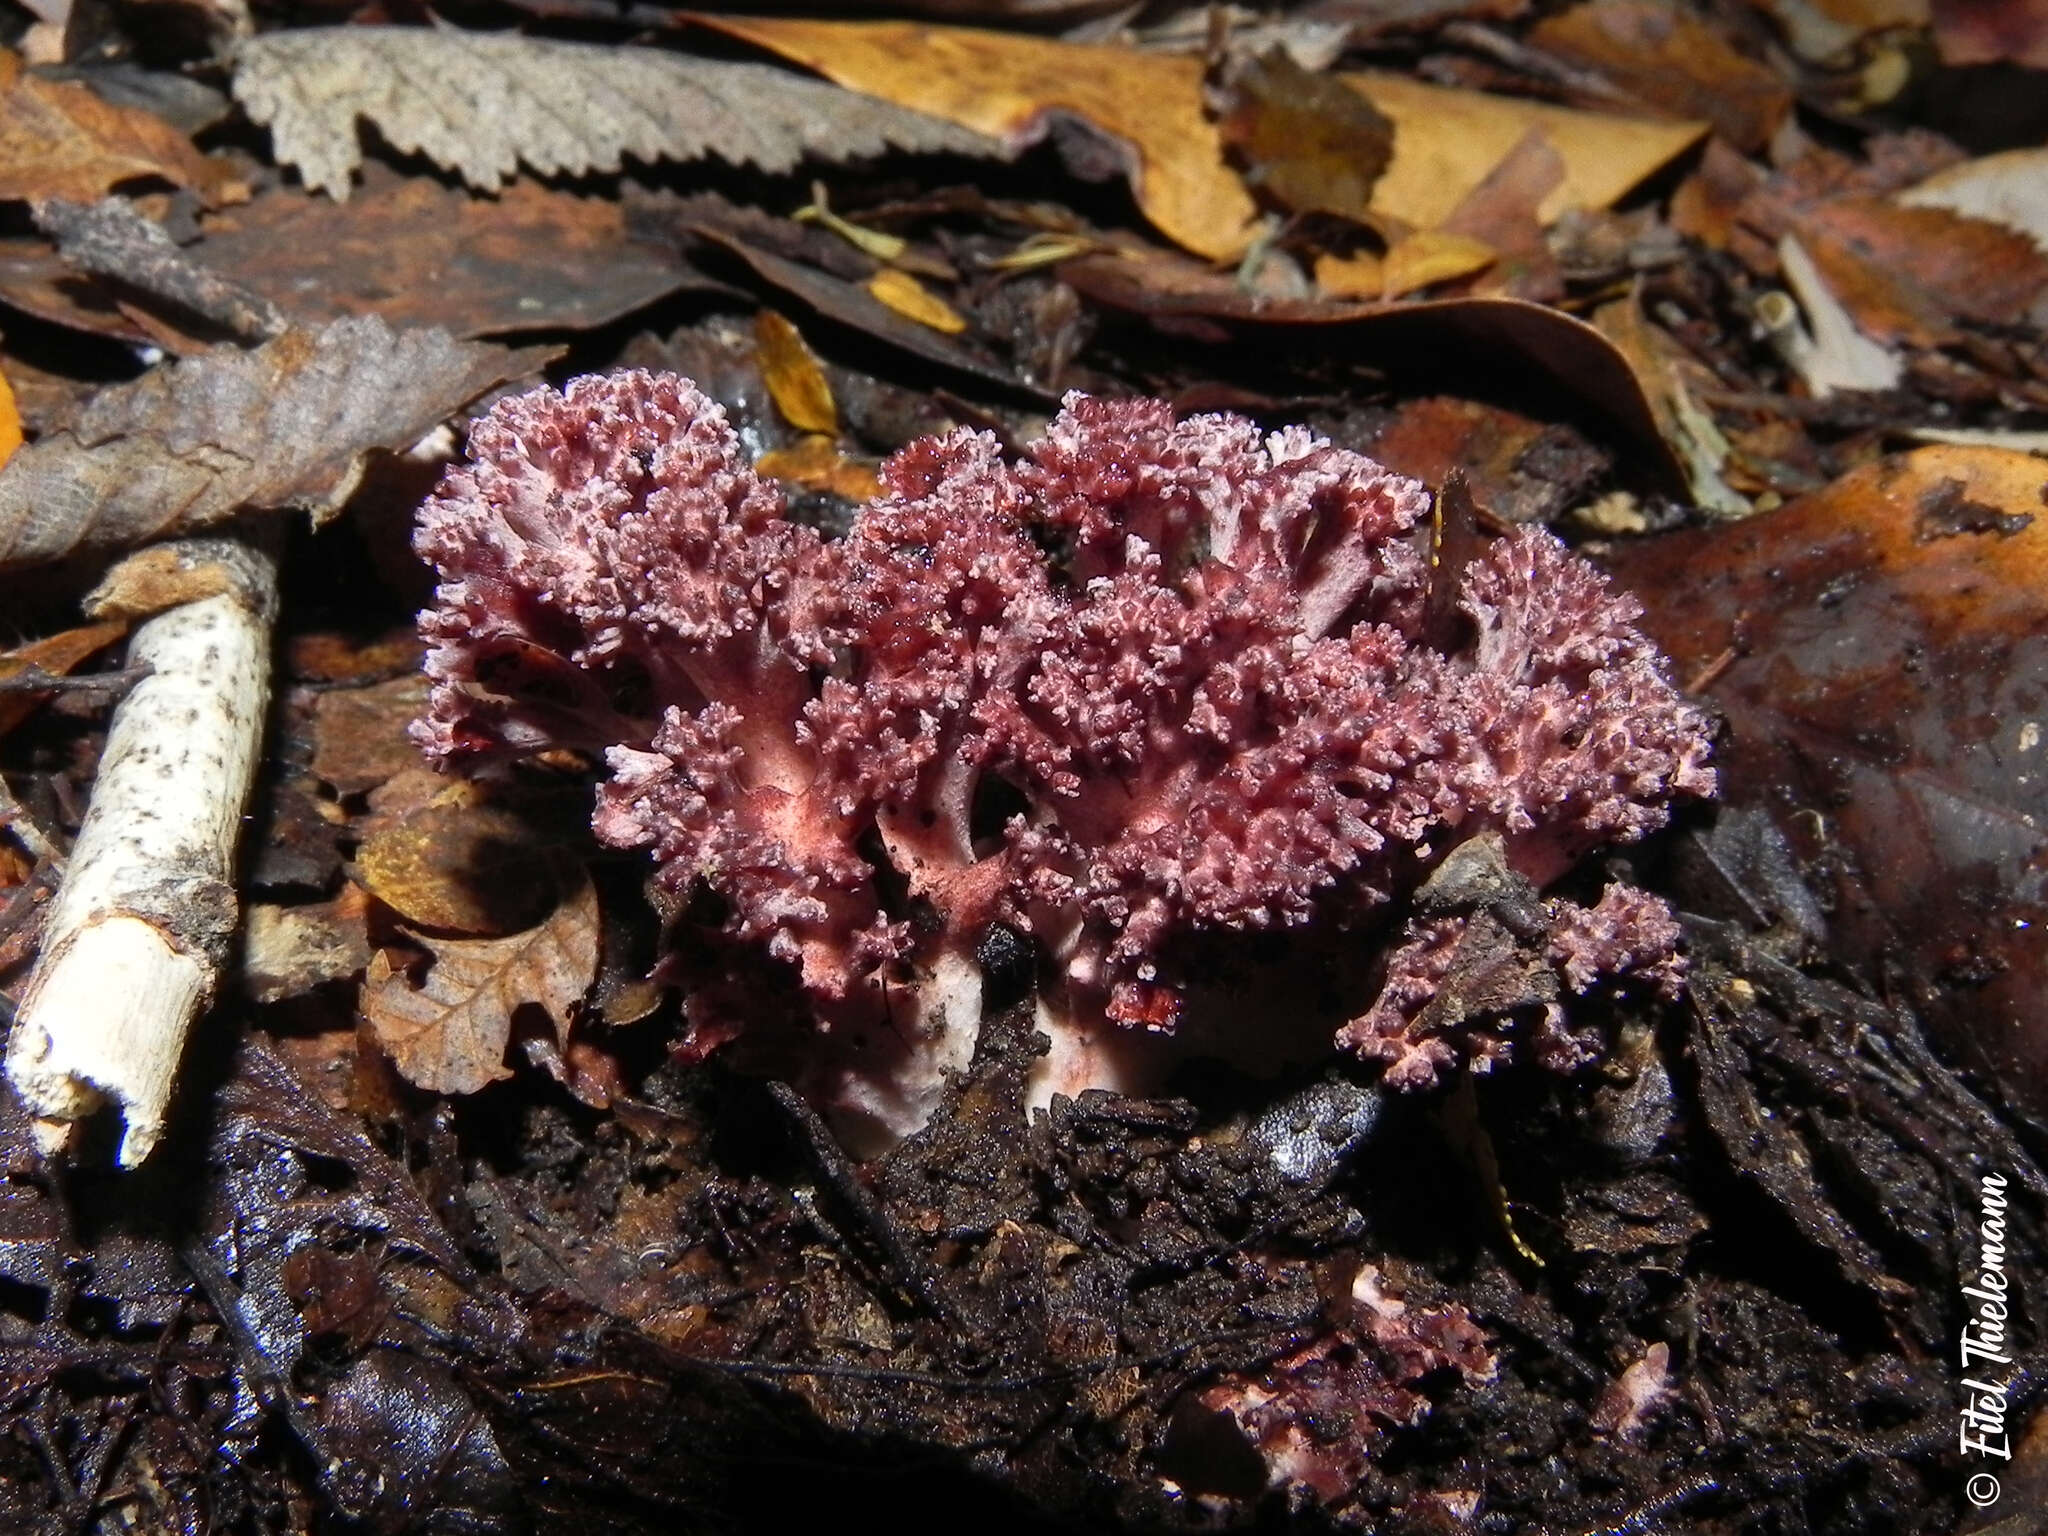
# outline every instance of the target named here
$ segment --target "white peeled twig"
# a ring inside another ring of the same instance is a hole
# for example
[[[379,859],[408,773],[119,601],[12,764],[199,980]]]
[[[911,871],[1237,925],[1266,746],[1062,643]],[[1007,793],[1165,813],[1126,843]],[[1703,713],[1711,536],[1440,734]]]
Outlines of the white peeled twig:
[[[1801,376],[1816,399],[1841,391],[1884,391],[1896,387],[1904,372],[1899,357],[1864,334],[1828,286],[1809,254],[1789,233],[1779,241],[1778,252],[1785,279],[1798,303],[1796,308],[1783,293],[1766,293],[1755,309],[1768,340],[1788,365]],[[1805,324],[1800,321],[1798,310],[1805,311]]]
[[[268,556],[229,540],[193,540],[147,549],[118,565],[85,604],[97,616],[154,614],[134,632],[127,662],[150,670],[115,709],[88,811],[46,924],[40,956],[26,986],[6,1055],[6,1069],[48,1151],[62,1147],[75,1125],[111,1101],[125,1117],[120,1164],[137,1165],[158,1141],[190,1023],[211,997],[238,911],[231,873],[243,807],[253,779],[267,701],[270,633],[276,606],[275,568]]]

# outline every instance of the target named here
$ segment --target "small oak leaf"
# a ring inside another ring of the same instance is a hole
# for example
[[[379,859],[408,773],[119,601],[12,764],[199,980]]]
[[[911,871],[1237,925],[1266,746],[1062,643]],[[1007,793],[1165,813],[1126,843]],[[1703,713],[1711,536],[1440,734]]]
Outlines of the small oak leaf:
[[[410,935],[428,954],[427,966],[417,978],[382,951],[371,960],[359,1005],[375,1039],[407,1080],[429,1091],[467,1095],[511,1074],[503,1061],[517,1010],[529,1005],[542,1009],[554,1023],[558,1042],[567,1042],[573,1011],[597,978],[600,926],[595,889],[582,869],[563,870],[566,895],[551,914],[532,928],[498,938],[458,939]]]

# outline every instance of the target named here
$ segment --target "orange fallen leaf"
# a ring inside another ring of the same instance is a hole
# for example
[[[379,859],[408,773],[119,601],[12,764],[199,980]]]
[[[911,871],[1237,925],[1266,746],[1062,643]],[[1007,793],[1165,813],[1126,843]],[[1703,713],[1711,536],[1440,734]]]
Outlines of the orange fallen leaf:
[[[1029,36],[899,22],[834,22],[775,17],[718,17],[703,22],[804,65],[845,86],[963,124],[1021,147],[1045,135],[1057,115],[1077,116],[1125,146],[1135,195],[1146,216],[1173,241],[1203,256],[1224,261],[1243,255],[1259,218],[1256,203],[1226,159],[1222,135],[1202,109],[1202,60]],[[1447,88],[1376,72],[1340,75],[1395,124],[1392,160],[1373,187],[1370,212],[1420,229],[1438,225],[1532,128],[1541,128],[1566,165],[1564,179],[1541,206],[1545,220],[1572,206],[1605,207],[1698,140],[1707,125],[1632,119]]]
[[[789,319],[766,308],[756,314],[755,332],[758,363],[771,396],[785,420],[802,431],[835,435],[838,423],[834,398],[820,364]]]
[[[965,319],[910,275],[892,268],[885,268],[874,275],[865,286],[875,298],[899,314],[946,334],[960,334],[968,328]]]
[[[596,979],[599,954],[599,910],[594,886],[580,868],[566,873],[574,883],[553,913],[532,928],[498,938],[450,939],[415,937],[429,958],[418,979],[381,950],[370,962],[358,1005],[375,1039],[408,1081],[431,1091],[466,1095],[511,1074],[503,1062],[516,1011],[529,1005],[543,1010],[554,1023],[558,1046],[567,1041],[574,1010]]]
[[[152,177],[193,189],[215,204],[246,193],[227,168],[200,153],[187,137],[165,121],[141,109],[111,104],[79,82],[51,80],[23,73],[20,56],[0,48],[0,200],[56,198],[90,203],[123,182]]]
[[[120,638],[127,630],[126,622],[112,621],[79,627],[29,643],[0,654],[0,679],[13,678],[33,668],[51,676],[63,676]],[[26,691],[0,693],[0,737],[12,731],[44,701],[45,693]]]

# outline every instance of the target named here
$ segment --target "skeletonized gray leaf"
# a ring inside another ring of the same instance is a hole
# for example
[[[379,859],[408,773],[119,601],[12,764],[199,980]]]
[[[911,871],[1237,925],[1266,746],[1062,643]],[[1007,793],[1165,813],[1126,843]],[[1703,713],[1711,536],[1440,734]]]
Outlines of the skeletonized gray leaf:
[[[216,524],[244,508],[305,507],[319,517],[337,510],[356,483],[370,450],[408,448],[444,419],[498,383],[525,376],[553,354],[546,348],[516,350],[454,339],[439,329],[397,331],[372,316],[339,319],[318,330],[294,328],[252,351],[224,348],[163,367],[94,395],[72,425],[20,449],[0,470],[0,568],[39,563],[81,550],[123,547]]]
[[[481,190],[496,190],[524,164],[542,174],[619,170],[626,155],[647,163],[712,156],[780,172],[809,155],[834,160],[877,155],[889,149],[1000,156],[1000,145],[968,129],[774,66],[694,58],[645,47],[610,47],[520,36],[392,26],[281,30],[243,42],[235,52],[234,94],[254,121],[271,129],[276,158],[299,169],[306,183],[343,200],[362,157],[357,120],[368,120],[397,150],[422,154]]]

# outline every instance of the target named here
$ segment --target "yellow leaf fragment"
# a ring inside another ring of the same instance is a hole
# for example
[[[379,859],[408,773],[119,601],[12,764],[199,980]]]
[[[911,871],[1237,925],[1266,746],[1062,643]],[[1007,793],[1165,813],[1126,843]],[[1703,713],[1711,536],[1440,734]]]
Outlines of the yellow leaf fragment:
[[[813,491],[827,492],[855,502],[865,502],[880,497],[881,487],[873,466],[842,456],[831,438],[818,433],[804,437],[790,447],[763,454],[755,463],[756,473]]]
[[[960,334],[968,328],[965,319],[910,275],[890,268],[885,268],[874,275],[866,285],[868,292],[887,307],[912,320],[946,334]]]
[[[801,430],[836,436],[838,427],[835,401],[820,364],[790,320],[776,312],[765,309],[757,313],[755,328],[757,356],[770,395],[787,422]]]
[[[11,385],[4,372],[0,370],[0,467],[4,464],[22,444],[23,436],[18,404]]]
[[[1492,245],[1473,237],[1440,229],[1418,231],[1395,242],[1384,257],[1383,296],[1392,300],[1440,283],[1471,275],[1493,264],[1498,254]]]

